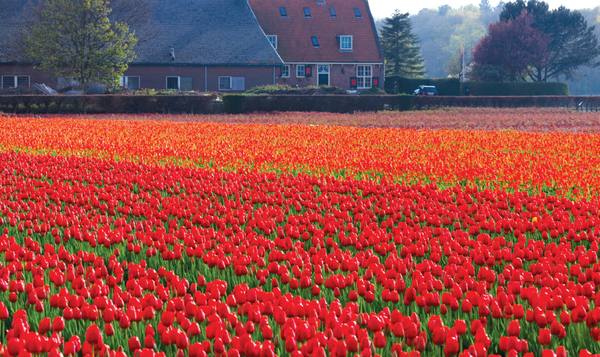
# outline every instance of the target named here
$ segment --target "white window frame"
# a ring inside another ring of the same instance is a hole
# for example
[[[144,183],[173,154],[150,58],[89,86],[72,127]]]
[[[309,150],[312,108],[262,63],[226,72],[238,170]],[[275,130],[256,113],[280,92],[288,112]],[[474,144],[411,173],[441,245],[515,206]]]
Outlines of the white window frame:
[[[120,77],[119,85],[123,87],[128,87],[129,82],[129,78],[137,78],[139,87],[137,90],[141,89],[141,87],[140,76],[124,76]]]
[[[267,35],[267,37],[269,41],[274,48],[275,49],[277,49],[277,35]]]
[[[18,83],[18,78],[21,77],[21,78],[26,77],[27,79],[27,88],[30,88],[30,81],[31,83],[30,76],[28,75],[3,75],[0,79],[0,87],[1,85],[3,89],[4,87],[4,78],[7,77],[12,77],[13,79],[13,84],[17,85],[14,87],[9,87],[11,88],[15,88],[19,86]]]
[[[219,91],[244,91],[245,89],[245,77],[241,77],[223,76],[219,76],[218,79],[218,85]],[[237,79],[241,79],[239,78],[243,79],[244,84],[244,88],[234,88],[234,80]],[[221,79],[224,78],[228,78],[229,80],[229,88],[222,88],[221,85]]]
[[[340,38],[340,50],[345,51],[352,51],[353,49],[353,36],[351,35],[341,35]],[[343,47],[344,39],[349,39],[350,43],[350,47],[349,48],[345,48]]]
[[[281,76],[281,78],[289,78],[290,76],[290,65],[284,65],[282,69]],[[285,74],[286,72],[287,74],[287,75]]]
[[[299,78],[304,78],[306,73],[305,71],[306,67],[306,65],[297,65],[296,68],[296,77]],[[302,68],[302,75],[300,75],[300,68]]]
[[[368,89],[372,87],[372,73],[373,75],[372,65],[357,65],[356,70],[357,84],[357,88],[360,89]],[[366,75],[367,71],[368,68],[369,75]],[[362,75],[360,74],[361,72],[361,66],[362,68]],[[367,83],[368,81],[368,86],[366,85]]]
[[[180,76],[167,76],[166,79],[166,84],[165,86],[166,90],[180,90]],[[168,86],[168,79],[170,78],[177,78],[177,89],[169,89]]]

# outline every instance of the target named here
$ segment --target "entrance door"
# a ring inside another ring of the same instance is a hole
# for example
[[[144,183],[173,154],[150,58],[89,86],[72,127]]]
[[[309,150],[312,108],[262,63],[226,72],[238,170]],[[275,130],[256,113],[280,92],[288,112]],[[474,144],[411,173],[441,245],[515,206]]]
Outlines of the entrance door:
[[[318,86],[324,85],[329,86],[329,65],[318,65]]]

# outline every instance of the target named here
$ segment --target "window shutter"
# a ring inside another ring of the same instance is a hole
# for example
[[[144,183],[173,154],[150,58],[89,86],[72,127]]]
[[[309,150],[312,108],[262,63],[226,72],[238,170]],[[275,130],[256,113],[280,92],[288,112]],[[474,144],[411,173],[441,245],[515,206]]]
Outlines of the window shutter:
[[[372,86],[375,87],[379,87],[379,78],[377,77],[372,77]]]
[[[193,90],[192,89],[192,78],[190,77],[181,77],[180,80],[180,90],[189,91]]]
[[[282,71],[283,67],[279,67],[279,74],[280,78],[282,75]]]
[[[357,77],[351,77],[350,80],[351,84],[350,82],[350,88],[353,89],[357,89]]]
[[[312,65],[306,65],[305,68],[305,77],[312,77]]]
[[[245,77],[232,77],[232,90],[242,91],[245,90]]]

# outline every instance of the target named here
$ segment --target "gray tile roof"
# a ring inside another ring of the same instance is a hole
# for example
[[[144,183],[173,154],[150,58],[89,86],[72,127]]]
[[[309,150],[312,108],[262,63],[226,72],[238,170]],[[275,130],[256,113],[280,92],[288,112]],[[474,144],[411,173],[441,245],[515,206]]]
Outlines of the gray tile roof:
[[[136,57],[131,64],[182,65],[186,64],[211,65],[279,65],[283,63],[280,57],[270,44],[245,0],[157,0],[153,13],[154,21],[158,30],[154,38],[136,45]],[[25,56],[11,44],[20,31],[20,23],[16,20],[22,12],[26,0],[4,1],[5,6],[0,10],[0,63],[15,62],[27,62]],[[174,48],[175,60],[171,59],[170,48]]]

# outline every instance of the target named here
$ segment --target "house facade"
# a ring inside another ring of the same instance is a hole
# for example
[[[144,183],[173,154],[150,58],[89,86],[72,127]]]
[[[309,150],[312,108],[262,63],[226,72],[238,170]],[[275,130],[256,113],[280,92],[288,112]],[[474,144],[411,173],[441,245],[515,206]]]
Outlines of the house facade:
[[[383,89],[384,67],[384,58],[375,26],[367,0],[249,0],[250,6],[265,34],[284,62],[277,76],[277,83],[294,86],[327,85],[336,86],[350,90],[365,90],[375,86]]]
[[[154,89],[191,90],[205,92],[240,92],[256,86],[275,84],[283,62],[260,27],[246,0],[158,0],[153,10],[153,26],[156,31],[154,35],[136,45],[135,51],[136,57],[125,72],[121,83],[132,89]],[[56,89],[62,81],[36,68],[16,44],[23,27],[21,19],[27,0],[12,0],[0,9],[0,74],[2,87],[32,87],[34,83],[44,83]]]

